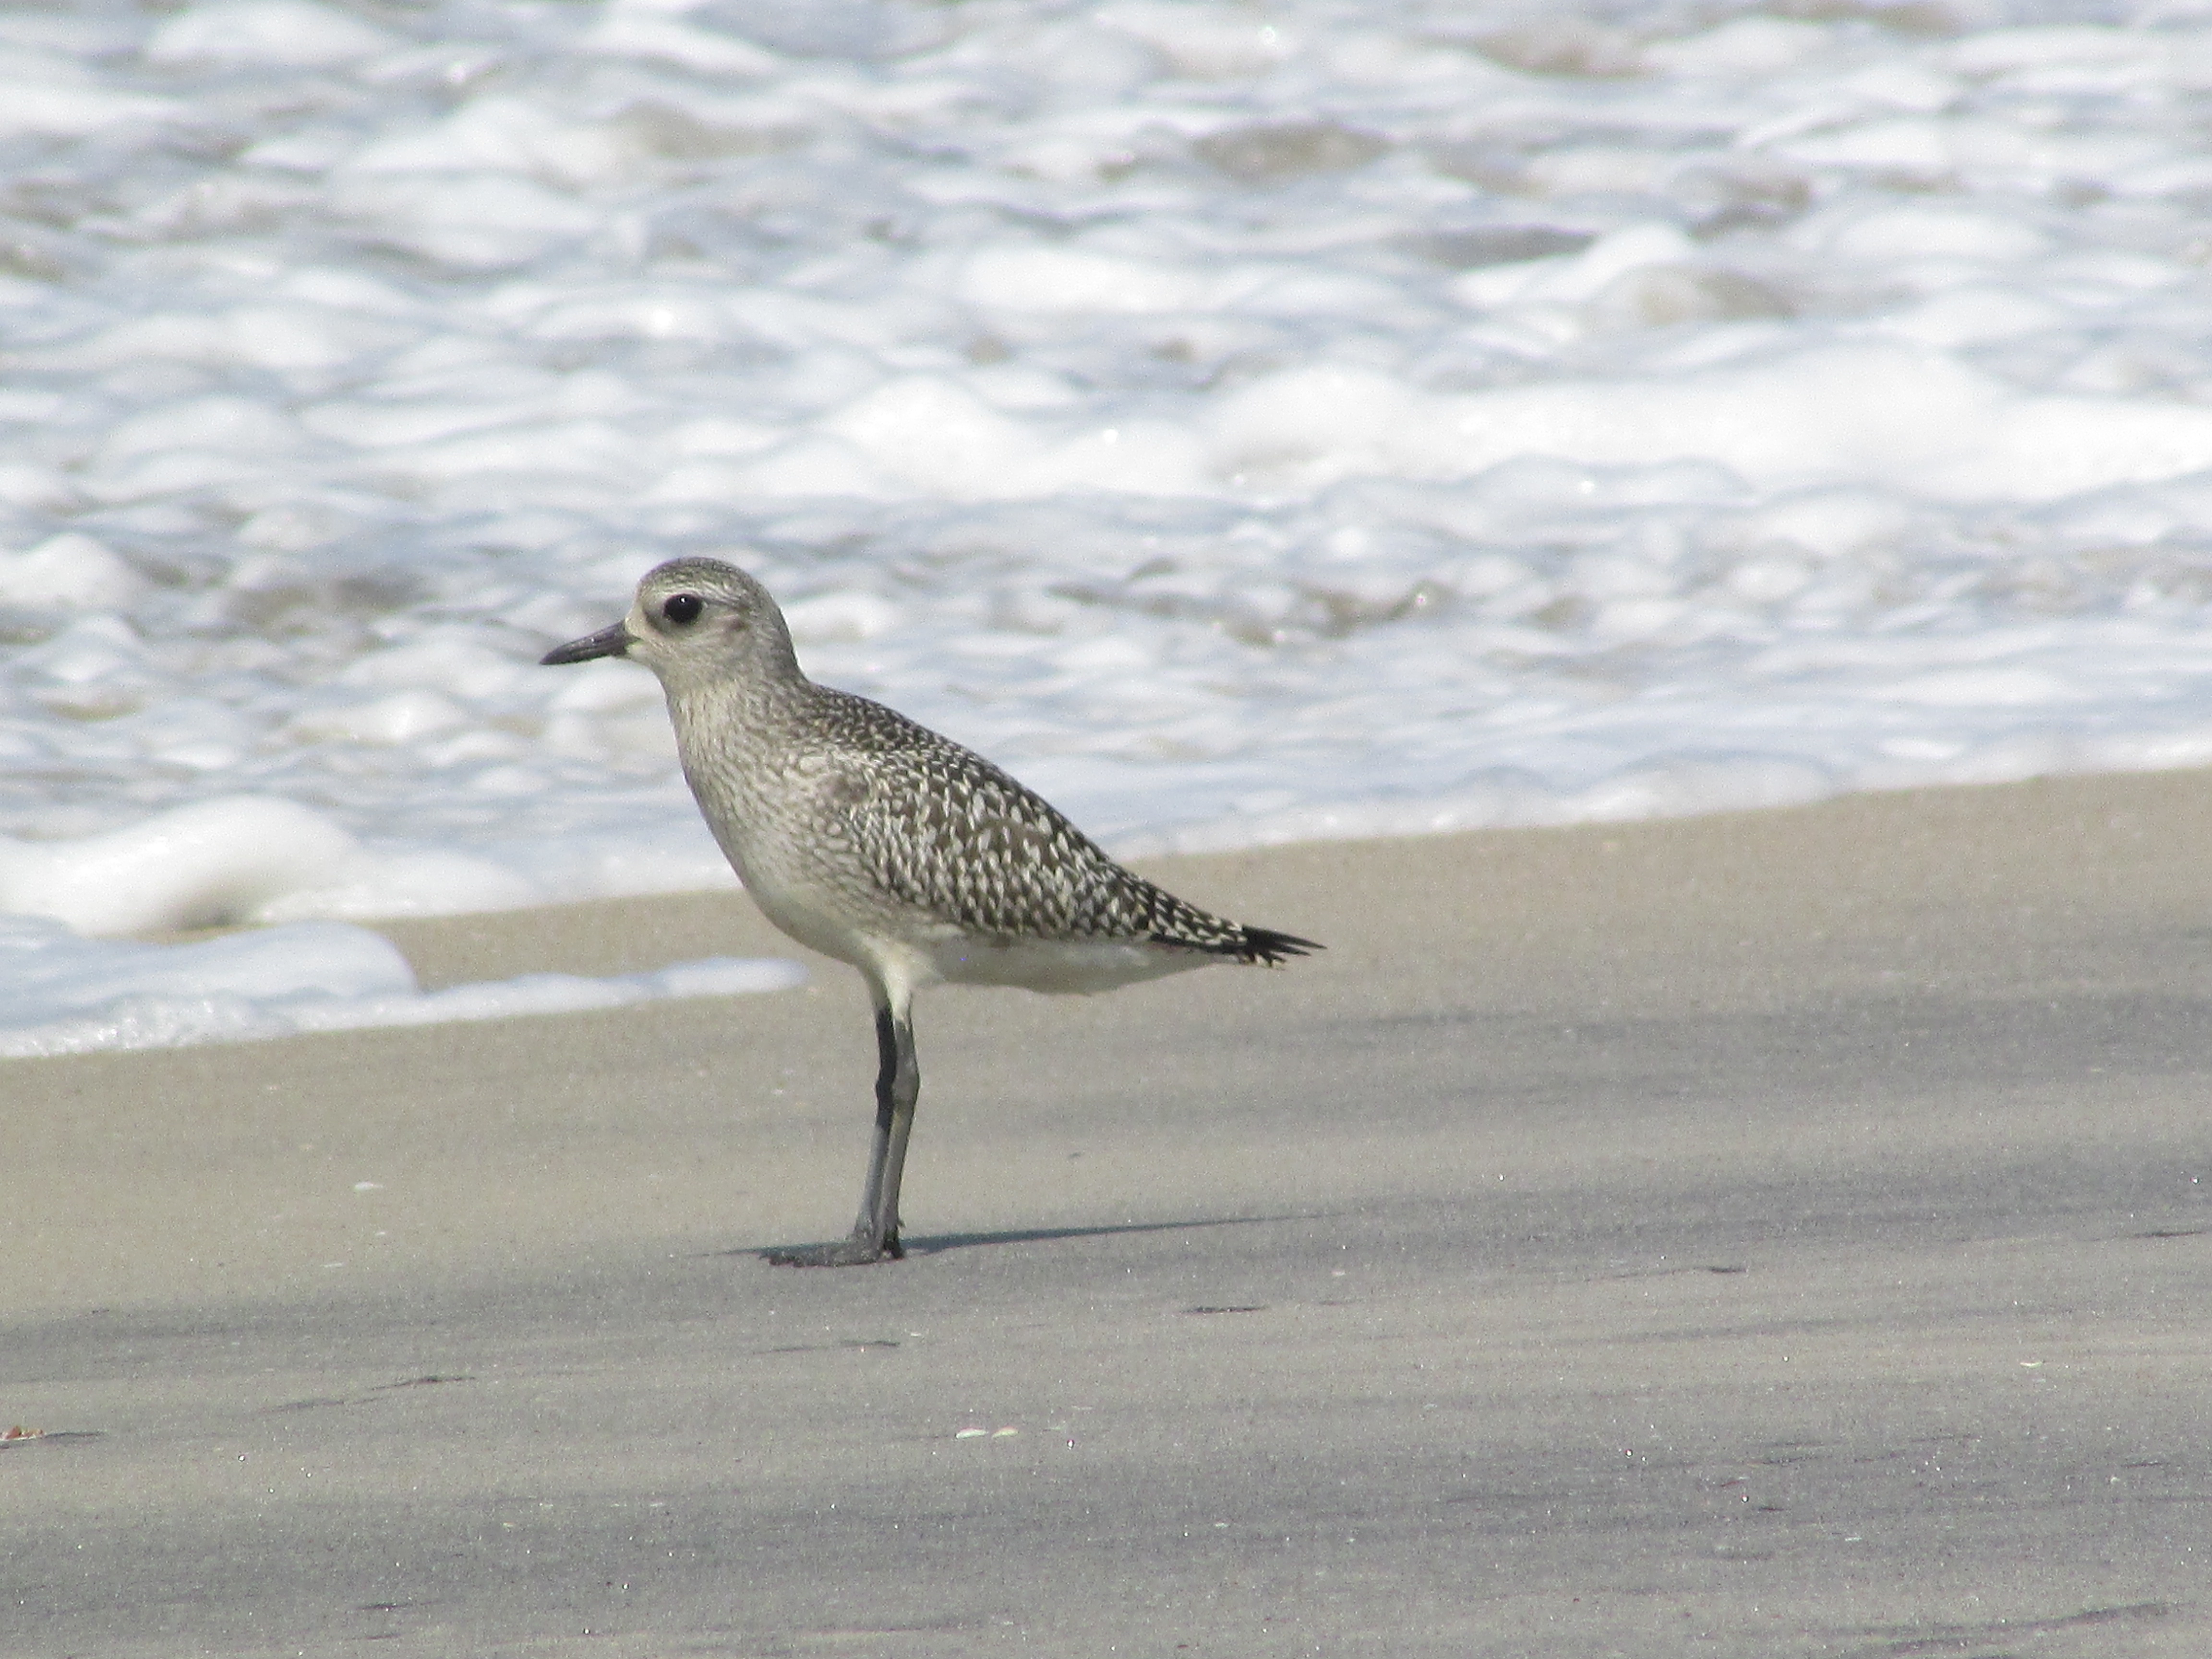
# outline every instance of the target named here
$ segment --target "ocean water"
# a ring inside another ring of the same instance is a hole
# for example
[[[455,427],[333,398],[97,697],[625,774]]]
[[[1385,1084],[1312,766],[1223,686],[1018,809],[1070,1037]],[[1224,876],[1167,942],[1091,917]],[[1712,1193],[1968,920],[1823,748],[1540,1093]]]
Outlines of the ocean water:
[[[39,2],[0,7],[0,888],[10,973],[44,961],[75,1000],[23,1030],[90,1030],[155,971],[114,937],[247,921],[300,926],[294,988],[181,957],[161,995],[234,999],[205,1020],[109,1019],[159,1042],[268,1027],[285,996],[402,997],[346,922],[729,883],[688,802],[652,677],[628,664],[539,669],[545,647],[614,619],[641,570],[679,551],[738,559],[785,601],[807,667],[983,749],[1122,853],[1701,811],[1916,784],[2212,762],[2211,5],[1851,0],[1585,5],[1316,0],[225,0],[179,6]]]

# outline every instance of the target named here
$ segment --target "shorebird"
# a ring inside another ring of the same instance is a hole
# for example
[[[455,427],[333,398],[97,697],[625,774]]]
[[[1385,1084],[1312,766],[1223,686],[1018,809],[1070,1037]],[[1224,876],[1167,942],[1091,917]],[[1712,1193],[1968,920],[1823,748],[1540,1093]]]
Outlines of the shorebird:
[[[714,558],[680,557],[647,573],[624,620],[545,653],[546,665],[626,656],[653,670],[664,689],[686,779],[719,845],[764,916],[794,940],[858,969],[872,995],[878,1058],[874,1127],[857,1222],[843,1241],[769,1255],[792,1265],[852,1266],[902,1255],[898,1200],[920,1081],[909,1014],[915,992],[935,982],[1018,987],[1042,992],[1092,993],[1222,961],[1273,966],[1322,947],[1291,934],[1237,924],[1201,910],[1121,867],[1049,804],[983,757],[876,702],[813,683],[800,669],[783,615],[763,586],[744,571]]]

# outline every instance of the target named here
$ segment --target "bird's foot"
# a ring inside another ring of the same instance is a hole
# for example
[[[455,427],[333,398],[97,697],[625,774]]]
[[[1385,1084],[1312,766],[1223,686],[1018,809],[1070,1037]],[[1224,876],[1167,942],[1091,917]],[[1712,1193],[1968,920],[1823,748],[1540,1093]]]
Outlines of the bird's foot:
[[[836,1267],[870,1265],[886,1260],[902,1259],[905,1253],[895,1233],[879,1244],[868,1235],[857,1234],[834,1243],[770,1249],[764,1253],[769,1264],[798,1267]]]

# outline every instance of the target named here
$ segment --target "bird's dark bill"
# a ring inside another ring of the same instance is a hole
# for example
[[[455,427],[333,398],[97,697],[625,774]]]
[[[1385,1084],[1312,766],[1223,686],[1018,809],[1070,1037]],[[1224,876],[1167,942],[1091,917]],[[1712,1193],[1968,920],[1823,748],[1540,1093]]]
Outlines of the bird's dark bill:
[[[556,665],[624,654],[633,641],[624,625],[619,623],[591,635],[556,647],[540,659],[543,665]]]

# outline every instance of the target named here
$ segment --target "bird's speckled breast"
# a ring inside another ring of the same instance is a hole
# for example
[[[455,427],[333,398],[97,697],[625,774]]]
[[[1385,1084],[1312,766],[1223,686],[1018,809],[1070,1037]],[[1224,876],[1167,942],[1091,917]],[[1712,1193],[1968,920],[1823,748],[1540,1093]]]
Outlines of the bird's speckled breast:
[[[870,799],[870,784],[854,757],[822,740],[821,728],[756,705],[719,712],[703,700],[671,699],[686,776],[709,827],[751,897],[772,923],[800,943],[843,961],[859,963],[881,955],[868,944],[868,935],[923,941],[956,931],[914,905],[902,902],[868,876],[854,831],[854,816]]]

